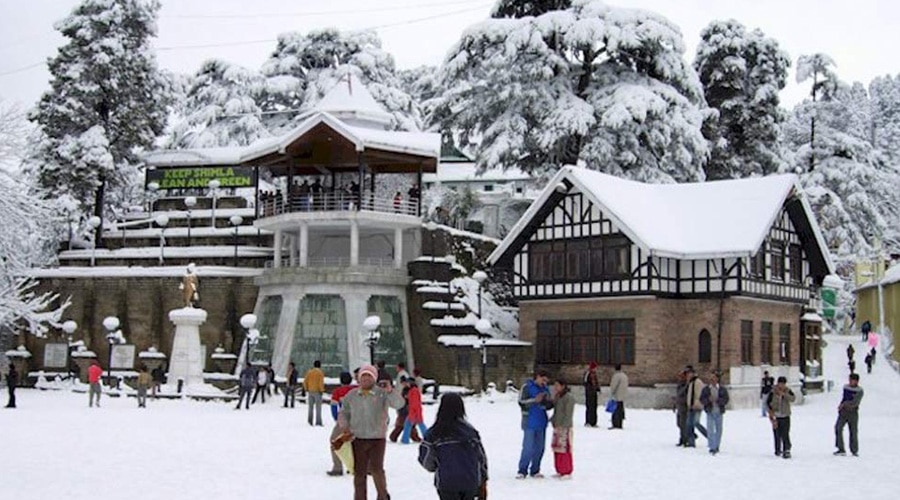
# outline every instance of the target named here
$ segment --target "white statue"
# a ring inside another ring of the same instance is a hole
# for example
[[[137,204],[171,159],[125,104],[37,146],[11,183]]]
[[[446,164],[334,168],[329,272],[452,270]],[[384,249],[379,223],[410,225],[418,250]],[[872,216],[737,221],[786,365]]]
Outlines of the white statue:
[[[182,290],[184,307],[194,308],[199,301],[199,278],[195,271],[195,263],[190,263],[187,268],[186,272],[178,289]]]

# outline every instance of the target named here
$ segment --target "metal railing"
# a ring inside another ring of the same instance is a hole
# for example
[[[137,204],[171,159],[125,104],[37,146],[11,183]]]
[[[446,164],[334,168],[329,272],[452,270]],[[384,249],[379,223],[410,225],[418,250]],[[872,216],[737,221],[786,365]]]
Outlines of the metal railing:
[[[351,267],[349,256],[345,257],[309,257],[306,268],[347,268]],[[394,262],[392,258],[360,257],[358,266],[382,268],[394,268]],[[282,259],[281,263],[283,268],[298,267],[303,267],[297,263],[292,267],[287,259]],[[274,261],[266,261],[265,268],[274,268]]]
[[[286,213],[307,212],[342,211],[352,211],[357,210],[418,216],[418,199],[393,198],[391,199],[375,197],[372,193],[363,193],[360,201],[356,195],[345,193],[328,193],[295,195],[285,198],[280,192],[266,196],[261,196],[260,205],[263,217],[278,215]]]

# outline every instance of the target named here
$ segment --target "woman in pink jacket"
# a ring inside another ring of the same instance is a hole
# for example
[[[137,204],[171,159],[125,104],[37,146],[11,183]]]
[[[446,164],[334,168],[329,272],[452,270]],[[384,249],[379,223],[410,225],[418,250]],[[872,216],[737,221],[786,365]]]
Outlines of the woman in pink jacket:
[[[414,379],[408,378],[401,382],[408,385],[408,411],[401,440],[402,444],[409,444],[411,431],[414,425],[417,426],[420,435],[424,436],[427,429],[424,423],[421,391],[419,389]]]

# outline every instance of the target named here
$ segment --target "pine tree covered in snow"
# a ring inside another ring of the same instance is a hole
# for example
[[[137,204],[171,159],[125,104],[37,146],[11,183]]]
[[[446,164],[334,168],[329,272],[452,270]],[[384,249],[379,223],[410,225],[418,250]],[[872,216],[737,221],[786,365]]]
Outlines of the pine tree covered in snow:
[[[790,58],[779,47],[777,42],[757,30],[749,31],[740,23],[734,20],[712,22],[702,32],[694,64],[703,87],[707,104],[718,113],[707,122],[705,134],[711,143],[710,159],[706,166],[706,175],[709,180],[739,178],[753,175],[765,175],[777,171],[780,164],[780,127],[784,119],[784,113],[779,106],[778,92],[785,87]]]
[[[261,86],[262,80],[261,75],[236,65],[217,59],[205,61],[194,77],[186,94],[184,109],[185,116],[176,122],[168,136],[169,148],[198,148],[222,146],[243,146],[270,135],[262,123],[261,109],[255,101],[254,94]]]
[[[849,263],[859,256],[869,254],[876,239],[884,240],[890,247],[899,243],[897,226],[900,221],[900,194],[896,188],[900,181],[900,171],[889,163],[885,155],[866,140],[856,127],[853,117],[859,115],[858,107],[860,99],[858,86],[849,87],[838,80],[836,74],[829,68],[833,64],[828,57],[820,54],[818,58],[806,58],[806,62],[819,65],[807,67],[807,75],[813,76],[811,98],[796,106],[785,126],[785,137],[789,147],[795,152],[792,162],[793,170],[798,173],[824,233],[827,245],[839,262]],[[799,72],[804,64],[798,64]]]
[[[349,72],[356,74],[365,85],[374,98],[393,116],[393,128],[403,130],[418,130],[421,126],[421,118],[417,105],[410,95],[402,89],[393,57],[381,48],[381,41],[373,31],[351,32],[342,32],[335,29],[325,29],[304,34],[293,32],[279,35],[277,46],[270,59],[263,64],[262,70],[265,80],[261,91],[260,106],[267,112],[283,112],[266,117],[266,125],[272,132],[289,124],[291,119],[301,112],[310,109]]]
[[[564,10],[570,8],[572,4],[572,0],[499,0],[494,7],[490,17],[497,18],[520,18],[528,16],[538,16],[548,12],[559,10]]]
[[[695,71],[683,60],[683,42],[679,28],[663,17],[647,11],[612,7],[598,1],[575,0],[570,8],[518,19],[490,19],[468,28],[450,53],[440,73],[440,85],[447,90],[435,100],[430,122],[454,133],[461,148],[474,150],[479,168],[505,168],[516,166],[535,174],[550,172],[565,164],[583,164],[589,168],[641,180],[664,181],[686,181],[703,179],[702,165],[709,151],[701,132],[703,96]]]
[[[39,186],[52,196],[67,194],[79,199],[93,199],[94,214],[102,215],[105,195],[111,202],[121,198],[123,190],[136,178],[137,150],[151,146],[156,136],[162,132],[166,119],[167,83],[158,70],[149,42],[156,32],[156,18],[160,3],[155,0],[85,0],[54,27],[68,40],[49,61],[51,89],[44,94],[29,118],[39,125],[43,137],[33,154],[31,168],[36,174]]]
[[[894,76],[889,75],[873,79],[869,87],[869,93],[871,98],[872,126],[872,143],[886,154],[895,165],[900,163],[900,75]]]

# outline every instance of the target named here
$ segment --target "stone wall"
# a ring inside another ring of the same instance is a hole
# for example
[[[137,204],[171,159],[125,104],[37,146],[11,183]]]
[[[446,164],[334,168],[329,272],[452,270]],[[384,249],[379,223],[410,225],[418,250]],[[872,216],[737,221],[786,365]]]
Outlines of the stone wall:
[[[58,293],[61,299],[70,298],[71,304],[63,315],[63,320],[72,319],[79,325],[73,340],[83,340],[88,349],[96,352],[102,366],[106,366],[109,354],[102,321],[106,316],[117,316],[128,344],[135,344],[138,353],[154,345],[168,356],[171,352],[174,329],[167,316],[170,310],[183,307],[179,290],[180,278],[155,278],[151,277],[111,278],[65,278],[41,280],[38,290]],[[206,347],[209,356],[219,344],[228,352],[238,352],[244,335],[238,321],[241,315],[254,311],[257,295],[257,288],[250,277],[201,277],[199,306],[208,312],[207,322],[200,328],[201,341]],[[34,356],[31,369],[42,369],[44,343],[59,341],[61,332],[51,332],[46,340],[28,335],[27,346]],[[207,358],[207,370],[215,368]]]
[[[621,297],[601,299],[530,301],[520,303],[520,334],[522,340],[535,342],[537,320],[635,318],[635,365],[623,366],[632,386],[652,388],[674,383],[677,373],[687,364],[692,364],[704,379],[716,367],[723,371],[723,382],[741,389],[758,387],[757,370],[745,370],[741,362],[741,320],[753,320],[753,361],[758,366],[760,351],[760,321],[773,322],[773,343],[777,345],[779,323],[791,323],[790,366],[781,366],[773,348],[773,373],[798,376],[800,336],[799,320],[802,306],[794,304],[740,297],[723,299],[660,299],[653,297]],[[552,375],[561,377],[572,383],[580,383],[586,365],[545,365]],[[703,328],[710,332],[712,340],[712,357],[710,363],[699,363],[698,335]],[[598,372],[602,384],[608,385],[613,372],[613,366],[601,366]],[[665,398],[648,395],[639,398],[652,406],[659,406]],[[721,343],[717,338],[721,311]],[[743,373],[753,374],[742,378]]]

